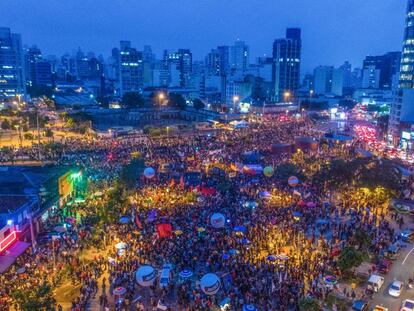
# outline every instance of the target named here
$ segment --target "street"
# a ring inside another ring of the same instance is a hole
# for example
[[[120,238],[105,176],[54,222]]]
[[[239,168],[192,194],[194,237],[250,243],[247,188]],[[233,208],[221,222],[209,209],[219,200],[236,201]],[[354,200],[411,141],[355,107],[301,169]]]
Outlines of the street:
[[[401,303],[404,299],[414,299],[414,289],[407,289],[406,285],[400,297],[398,298],[393,297],[388,294],[388,290],[391,283],[396,280],[402,281],[405,284],[407,283],[410,276],[413,277],[414,273],[414,244],[405,244],[405,246],[402,250],[401,255],[398,260],[394,261],[391,271],[385,276],[385,283],[381,288],[379,292],[374,295],[374,298],[371,302],[371,306],[374,307],[377,305],[381,305],[389,309],[390,311],[399,310]]]

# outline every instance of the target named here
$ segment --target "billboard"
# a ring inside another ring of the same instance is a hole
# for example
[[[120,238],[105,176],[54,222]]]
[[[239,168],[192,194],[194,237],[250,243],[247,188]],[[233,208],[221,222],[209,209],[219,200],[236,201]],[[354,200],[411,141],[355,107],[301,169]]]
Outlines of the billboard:
[[[67,173],[60,177],[59,176],[58,183],[59,191],[59,195],[64,198],[65,197],[66,197],[73,192],[73,181],[71,177],[71,173],[69,172],[67,172]]]

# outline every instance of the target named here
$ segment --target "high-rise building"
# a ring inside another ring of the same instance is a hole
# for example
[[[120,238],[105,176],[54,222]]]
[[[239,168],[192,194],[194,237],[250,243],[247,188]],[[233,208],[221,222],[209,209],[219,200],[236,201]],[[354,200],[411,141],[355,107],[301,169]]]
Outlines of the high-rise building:
[[[301,29],[297,28],[288,28],[286,32],[286,38],[275,40],[273,46],[273,69],[272,80],[274,87],[274,100],[279,101],[286,100],[285,94],[288,94],[290,100],[296,96],[299,86],[301,55]]]
[[[399,72],[399,68],[401,60],[401,52],[390,52],[383,55],[377,56],[367,56],[363,62],[363,88],[375,88],[386,89],[390,90],[392,86],[393,76]]]
[[[398,142],[400,137],[404,136],[401,131],[404,128],[409,128],[410,132],[414,129],[414,49],[414,0],[408,0],[405,22],[405,26],[399,78],[399,83],[398,88],[392,88],[395,92],[395,98],[393,103],[391,106],[389,122],[389,133],[394,143]],[[411,148],[413,148],[413,142],[411,138]]]
[[[190,50],[188,49],[179,49],[177,55],[178,53],[178,66],[180,74],[180,86],[183,87],[191,87],[192,67],[193,63],[192,58],[192,54]]]
[[[335,68],[331,66],[320,66],[315,68],[313,78],[314,76],[313,87],[313,92],[317,95],[329,95],[342,96],[344,87],[344,72],[342,68]]]
[[[414,124],[414,0],[408,0],[407,9],[405,19],[405,24],[401,62],[399,78],[399,86],[396,92],[394,101],[391,107],[389,123],[389,131],[393,138],[394,142],[400,137],[401,129],[403,124]]]
[[[205,58],[205,64],[208,75],[217,75],[215,76],[228,75],[230,72],[230,50],[229,46],[218,46],[217,48],[212,50]]]
[[[33,85],[35,80],[36,80],[35,73],[35,65],[37,61],[42,60],[42,54],[40,49],[36,46],[32,46],[25,51],[24,60],[25,58],[25,72],[26,82],[28,86],[29,86]]]
[[[26,93],[25,83],[24,60],[22,47],[21,36],[11,32],[10,28],[0,28],[0,98],[5,100],[13,98],[19,95],[25,95]]]
[[[238,72],[245,73],[249,66],[249,47],[244,41],[238,40],[237,40],[231,48],[230,53],[230,57],[231,69]]]
[[[362,71],[362,88],[367,89],[379,89],[380,83],[381,70],[376,68],[375,65],[370,65],[368,66],[364,66],[364,67]]]
[[[120,78],[120,90],[121,96],[128,92],[142,92],[143,88],[143,57],[142,53],[131,47],[130,41],[120,41],[119,64],[120,68],[119,72]]]
[[[352,65],[347,61],[345,61],[344,64],[339,67],[342,70],[343,74],[343,87],[348,89],[352,88]]]
[[[34,86],[52,86],[53,84],[52,68],[50,63],[48,61],[44,60],[38,60],[34,65],[34,72],[33,74],[34,80],[32,81]]]
[[[317,95],[325,95],[330,93],[331,91],[332,79],[332,75],[333,67],[331,66],[318,66],[318,67],[314,69],[314,93]]]

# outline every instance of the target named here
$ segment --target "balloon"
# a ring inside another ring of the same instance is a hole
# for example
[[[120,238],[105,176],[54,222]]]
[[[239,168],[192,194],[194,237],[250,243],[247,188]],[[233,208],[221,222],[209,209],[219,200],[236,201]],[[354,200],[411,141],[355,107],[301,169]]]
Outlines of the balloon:
[[[155,171],[152,167],[148,167],[146,168],[145,168],[144,172],[144,176],[149,179],[152,179],[155,175]]]
[[[266,166],[263,171],[263,172],[266,177],[270,177],[273,176],[274,172],[274,170],[272,166]]]
[[[220,228],[224,227],[225,223],[225,216],[223,214],[219,213],[214,213],[211,217],[210,222],[212,226],[212,227],[216,228]]]
[[[211,273],[207,273],[201,278],[200,283],[201,288],[204,293],[208,295],[213,295],[217,293],[221,286],[220,280],[218,276],[215,274]]]
[[[136,280],[138,284],[144,287],[148,287],[152,285],[153,285],[154,282],[157,274],[155,269],[151,266],[147,265],[143,266],[142,266],[137,270],[136,275]]]
[[[288,183],[291,187],[295,187],[299,182],[298,178],[295,176],[290,176],[288,179]]]

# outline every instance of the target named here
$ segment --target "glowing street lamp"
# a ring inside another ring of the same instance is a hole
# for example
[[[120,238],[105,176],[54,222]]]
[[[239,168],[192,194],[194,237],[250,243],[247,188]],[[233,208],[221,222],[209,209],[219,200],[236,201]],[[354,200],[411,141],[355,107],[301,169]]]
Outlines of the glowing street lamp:
[[[291,93],[288,91],[285,91],[284,94],[284,99],[286,103],[290,98],[291,96]]]
[[[240,98],[238,95],[234,95],[233,98],[233,111],[237,110],[236,109],[236,104],[239,102]]]
[[[159,107],[161,107],[162,101],[163,101],[165,97],[164,93],[160,92],[158,95],[158,99]]]

